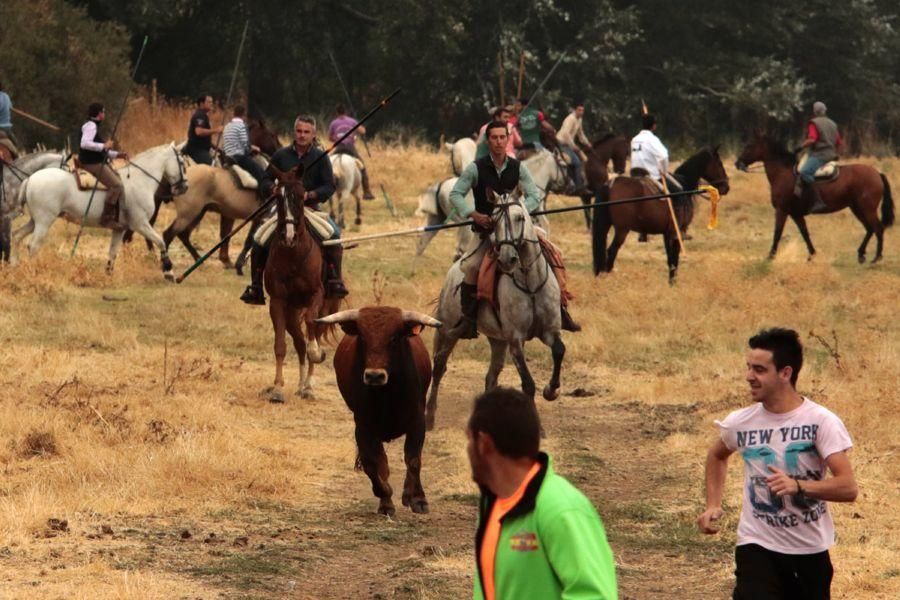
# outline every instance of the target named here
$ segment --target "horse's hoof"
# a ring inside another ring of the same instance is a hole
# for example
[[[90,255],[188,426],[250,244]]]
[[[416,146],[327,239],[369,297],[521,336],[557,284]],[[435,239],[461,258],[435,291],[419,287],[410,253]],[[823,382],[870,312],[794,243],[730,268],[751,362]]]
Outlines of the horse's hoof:
[[[393,517],[396,512],[395,508],[392,503],[383,503],[378,506],[377,513],[388,517]]]
[[[355,218],[354,224],[358,226],[362,224],[362,223],[361,219],[357,218],[356,220]]]
[[[261,396],[266,399],[271,403],[284,403],[284,395],[282,389],[277,387],[267,387],[261,392]]]
[[[880,255],[876,255],[871,262],[872,265],[881,261],[883,257]]]
[[[558,387],[554,388],[548,385],[543,389],[543,396],[545,400],[549,401],[553,401],[559,398],[560,392]]]
[[[429,507],[428,502],[424,499],[418,499],[412,501],[407,504],[413,513],[420,514],[425,514],[429,513]]]
[[[176,282],[175,281],[175,277],[173,272],[169,271],[168,271],[163,274],[166,281],[172,283]]]
[[[236,267],[235,266],[232,262],[228,261],[222,261],[222,265],[224,269],[233,269]]]
[[[297,390],[296,395],[303,399],[311,400],[314,399],[314,394],[312,389],[308,387],[304,387]]]
[[[775,255],[774,253],[771,253],[767,256],[767,260],[772,261],[775,259]]]

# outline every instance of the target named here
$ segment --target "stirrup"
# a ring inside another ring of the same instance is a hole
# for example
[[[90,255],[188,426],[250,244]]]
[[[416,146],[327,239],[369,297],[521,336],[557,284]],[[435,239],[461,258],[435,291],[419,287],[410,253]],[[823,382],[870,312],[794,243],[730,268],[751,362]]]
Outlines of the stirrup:
[[[252,285],[248,285],[239,300],[251,305],[265,305],[265,296],[261,287]]]

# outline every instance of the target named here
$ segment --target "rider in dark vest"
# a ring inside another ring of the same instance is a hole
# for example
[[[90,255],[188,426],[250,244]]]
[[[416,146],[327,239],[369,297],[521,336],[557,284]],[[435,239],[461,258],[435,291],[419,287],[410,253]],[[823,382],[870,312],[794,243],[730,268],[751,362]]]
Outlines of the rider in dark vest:
[[[461,305],[463,316],[457,327],[461,338],[472,339],[477,337],[477,313],[478,305],[477,292],[478,274],[485,255],[490,246],[488,236],[493,227],[492,213],[494,209],[488,190],[498,194],[507,194],[519,187],[524,193],[524,203],[529,212],[535,211],[540,204],[541,196],[526,167],[506,154],[508,135],[506,123],[495,121],[488,125],[485,132],[488,142],[489,154],[466,166],[450,193],[450,200],[456,212],[463,218],[472,219],[475,233],[460,262],[460,267],[464,275],[460,290]],[[572,320],[565,308],[561,307],[563,328],[572,331],[577,331],[581,328]],[[475,207],[468,206],[464,198],[471,189],[474,197]]]
[[[118,157],[127,158],[127,154],[113,150],[113,141],[106,141],[100,132],[101,125],[105,118],[105,109],[101,103],[92,103],[87,110],[89,119],[81,128],[78,160],[82,168],[90,173],[108,188],[105,195],[103,212],[100,218],[100,226],[119,231],[126,229],[119,219],[119,200],[124,192],[122,182],[117,172],[106,161]]]
[[[814,183],[815,179],[815,172],[825,164],[838,159],[838,150],[843,144],[843,140],[834,121],[826,116],[827,106],[823,103],[818,101],[813,104],[814,117],[809,121],[806,139],[797,150],[798,152],[805,148],[810,148],[808,155],[804,163],[798,170],[798,177],[795,188],[795,195],[806,198],[810,206],[810,213],[826,212],[827,208],[821,199],[818,189]]]
[[[211,151],[212,147],[212,136],[223,131],[222,126],[211,127],[208,114],[214,106],[212,96],[204,94],[195,99],[197,108],[191,117],[187,133],[188,139],[183,151],[185,155],[189,156],[199,164],[212,165]]]

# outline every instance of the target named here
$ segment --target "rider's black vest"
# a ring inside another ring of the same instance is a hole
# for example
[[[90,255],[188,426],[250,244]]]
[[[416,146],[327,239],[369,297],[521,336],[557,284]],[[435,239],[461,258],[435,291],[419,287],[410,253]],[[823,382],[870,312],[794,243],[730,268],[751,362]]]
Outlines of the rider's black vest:
[[[91,150],[83,148],[79,148],[78,159],[81,164],[99,164],[104,162],[106,157],[105,152]],[[93,141],[101,144],[105,143],[105,139],[100,135],[100,126],[101,122],[94,119],[90,119],[96,124],[97,128]],[[80,140],[81,136],[79,135],[78,139]]]
[[[489,215],[493,213],[494,205],[488,198],[487,189],[491,189],[498,194],[506,194],[511,192],[518,186],[520,165],[519,161],[513,158],[508,158],[507,166],[499,177],[497,171],[490,154],[474,161],[478,172],[478,180],[473,189],[473,194],[475,202],[475,210],[480,213]]]

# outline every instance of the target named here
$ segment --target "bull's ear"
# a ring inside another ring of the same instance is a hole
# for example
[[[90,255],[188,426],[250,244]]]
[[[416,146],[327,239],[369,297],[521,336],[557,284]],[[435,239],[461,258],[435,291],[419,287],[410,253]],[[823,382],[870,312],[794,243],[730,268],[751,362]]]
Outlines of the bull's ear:
[[[420,323],[415,322],[405,323],[404,330],[404,334],[408,337],[413,337],[420,334],[425,327]]]
[[[356,321],[347,321],[339,323],[339,325],[346,335],[359,336],[359,329],[357,325]]]

